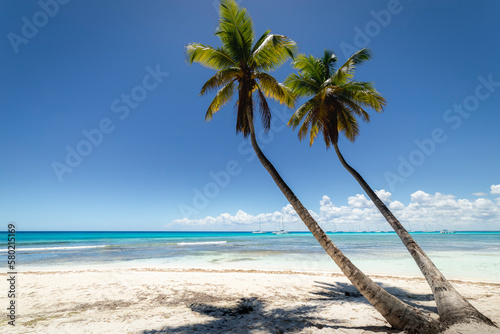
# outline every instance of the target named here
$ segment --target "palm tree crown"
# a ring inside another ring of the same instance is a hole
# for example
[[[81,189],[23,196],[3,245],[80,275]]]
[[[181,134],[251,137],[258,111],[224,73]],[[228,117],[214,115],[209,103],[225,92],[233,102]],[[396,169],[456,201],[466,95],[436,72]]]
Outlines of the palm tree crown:
[[[287,88],[266,72],[277,68],[296,53],[296,43],[286,36],[273,34],[268,29],[256,42],[252,21],[245,8],[240,8],[234,0],[222,0],[220,7],[220,20],[215,34],[219,37],[222,46],[216,48],[198,43],[191,43],[185,47],[189,63],[197,62],[206,67],[218,71],[202,87],[200,94],[203,95],[211,91],[217,90],[216,95],[209,106],[205,119],[210,120],[216,112],[232,98],[236,91],[240,94],[236,103],[237,111],[237,117],[236,132],[242,132],[246,138],[250,133],[250,125],[253,121],[253,96],[255,92],[259,100],[259,108],[262,118],[264,129],[268,130],[270,126],[271,114],[265,97],[269,97],[289,107],[294,107],[295,97]],[[248,117],[247,108],[251,109]]]
[[[313,97],[298,108],[288,123],[295,128],[302,122],[299,131],[299,138],[303,139],[309,131],[311,146],[320,130],[323,134],[327,148],[332,144],[337,144],[340,130],[350,141],[354,141],[359,133],[358,117],[367,122],[370,118],[369,114],[363,108],[367,107],[372,108],[378,112],[382,111],[386,101],[376,90],[371,82],[353,81],[356,66],[371,58],[370,50],[366,49],[361,49],[350,57],[342,66],[335,70],[337,59],[332,51],[325,50],[323,57],[317,58],[301,54],[296,57],[291,66],[298,70],[298,74],[290,74],[284,82],[298,97],[311,96]]]

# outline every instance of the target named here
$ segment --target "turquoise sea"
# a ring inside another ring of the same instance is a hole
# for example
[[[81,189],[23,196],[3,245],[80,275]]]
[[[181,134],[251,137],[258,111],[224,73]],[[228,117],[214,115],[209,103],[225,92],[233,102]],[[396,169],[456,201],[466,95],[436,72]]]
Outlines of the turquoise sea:
[[[254,234],[250,232],[16,232],[16,262],[18,271],[64,269],[90,269],[116,267],[201,268],[228,269],[295,270],[341,272],[309,232],[295,232],[281,235],[267,234]],[[448,278],[482,281],[500,282],[500,232],[473,232],[442,234],[435,232],[412,232],[415,239]],[[420,272],[410,256],[394,232],[333,232],[328,234],[337,245],[359,268],[367,273],[409,276],[421,276]],[[0,252],[7,256],[6,233],[2,231]]]

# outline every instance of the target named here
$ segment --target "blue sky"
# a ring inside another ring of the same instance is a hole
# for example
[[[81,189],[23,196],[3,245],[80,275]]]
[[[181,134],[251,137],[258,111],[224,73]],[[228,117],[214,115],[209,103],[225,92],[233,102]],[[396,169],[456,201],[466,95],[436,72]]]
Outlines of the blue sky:
[[[221,110],[211,122],[204,122],[204,114],[213,96],[198,96],[201,86],[214,73],[196,64],[187,66],[183,46],[194,41],[216,46],[220,41],[213,35],[218,17],[215,1],[94,1],[42,0],[38,2],[1,2],[0,7],[2,40],[0,56],[2,103],[0,125],[0,210],[3,223],[14,222],[23,230],[253,230],[262,222],[264,228],[272,230],[283,216],[293,231],[303,229],[275,184],[251,153],[249,143],[235,133],[235,113],[231,104]],[[499,15],[500,5],[492,1],[478,5],[463,1],[310,1],[239,1],[250,12],[257,36],[268,29],[297,41],[300,52],[319,56],[325,48],[333,49],[342,62],[354,50],[369,46],[375,58],[361,66],[357,73],[359,80],[372,81],[389,102],[383,114],[372,114],[372,122],[361,126],[361,134],[354,145],[341,138],[340,145],[345,157],[396,212],[405,226],[410,222],[417,230],[429,225],[436,229],[500,229],[500,130],[500,74]],[[387,229],[352,177],[340,165],[333,150],[327,151],[319,140],[310,148],[307,142],[299,142],[295,133],[283,124],[293,112],[271,102],[275,114],[271,134],[258,136],[264,151],[300,199],[328,229]],[[289,62],[271,74],[281,81],[292,71]]]

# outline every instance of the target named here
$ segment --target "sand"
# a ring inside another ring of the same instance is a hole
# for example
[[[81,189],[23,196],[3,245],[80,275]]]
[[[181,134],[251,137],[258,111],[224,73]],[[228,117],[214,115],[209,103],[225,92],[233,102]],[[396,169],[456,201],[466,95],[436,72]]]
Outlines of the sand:
[[[135,268],[127,269],[57,271],[37,271],[20,273],[17,278],[17,315],[15,328],[7,323],[5,308],[8,302],[6,294],[1,294],[2,316],[0,326],[0,333],[212,333],[400,333],[391,327],[342,275],[327,273],[309,273],[244,270],[220,270]],[[435,304],[430,289],[423,278],[408,278],[371,275],[373,279],[402,300],[437,318]],[[496,323],[500,323],[500,284],[475,282],[453,281],[454,286],[477,308]],[[447,333],[487,333],[489,329],[458,325]],[[5,274],[0,278],[5,282]]]

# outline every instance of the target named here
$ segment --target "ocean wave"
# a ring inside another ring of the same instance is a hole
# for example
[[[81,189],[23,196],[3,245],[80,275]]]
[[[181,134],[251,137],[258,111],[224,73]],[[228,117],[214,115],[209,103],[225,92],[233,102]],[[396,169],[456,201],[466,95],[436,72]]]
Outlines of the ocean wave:
[[[90,246],[73,246],[53,247],[43,247],[23,248],[16,248],[15,250],[16,252],[21,251],[38,251],[59,250],[69,250],[84,249],[101,248],[109,246],[107,245],[94,245]],[[6,252],[8,250],[4,249],[2,251]]]
[[[226,241],[205,241],[201,242],[180,242],[176,244],[182,246],[191,245],[211,245],[224,244],[228,242]]]

